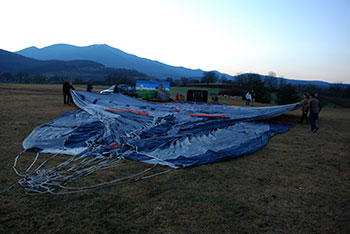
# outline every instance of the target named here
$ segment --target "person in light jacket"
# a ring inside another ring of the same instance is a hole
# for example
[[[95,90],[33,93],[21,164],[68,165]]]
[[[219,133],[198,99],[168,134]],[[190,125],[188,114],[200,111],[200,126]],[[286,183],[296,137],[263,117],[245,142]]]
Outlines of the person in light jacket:
[[[252,97],[250,92],[248,91],[246,95],[245,94],[246,101],[246,105],[250,105],[250,104]]]

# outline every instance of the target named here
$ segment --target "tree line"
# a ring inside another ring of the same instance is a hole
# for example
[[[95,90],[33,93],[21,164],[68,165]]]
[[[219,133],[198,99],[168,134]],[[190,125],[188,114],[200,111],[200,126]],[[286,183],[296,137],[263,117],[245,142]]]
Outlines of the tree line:
[[[16,83],[39,84],[59,84],[67,80],[68,80],[76,84],[85,84],[92,83],[98,85],[108,85],[122,82],[123,83],[131,84],[135,84],[137,79],[143,79],[147,77],[147,75],[132,69],[127,69],[105,68],[102,70],[93,71],[87,74],[77,72],[77,75],[73,75],[68,72],[55,73],[37,74],[30,74],[26,72],[19,72],[15,74],[8,72],[0,72],[0,82],[7,83]]]
[[[276,78],[276,73],[272,72],[262,78],[261,75],[252,73],[236,75],[235,80],[229,79],[223,75],[219,77],[216,72],[204,72],[201,79],[182,78],[179,80],[174,81],[170,78],[166,78],[171,84],[171,86],[185,86],[191,83],[222,83],[231,84],[240,88],[246,92],[254,90],[256,101],[262,103],[272,103],[272,94],[276,95],[275,101],[280,105],[294,103],[300,101],[304,93],[318,93],[322,95],[335,97],[350,98],[350,85],[345,85],[340,83],[336,83],[329,86],[329,88],[323,88],[313,85],[294,85],[287,83],[285,79],[281,78]]]
[[[170,77],[166,78],[165,81],[170,82],[171,87],[182,86],[186,86],[192,83],[204,83],[202,84],[223,83],[230,84],[239,87],[246,92],[254,89],[255,97],[255,101],[263,103],[271,103],[272,98],[271,94],[274,93],[277,98],[277,104],[284,104],[296,102],[300,100],[303,92],[312,93],[318,92],[323,95],[345,98],[350,98],[350,85],[339,84],[333,84],[328,87],[330,88],[322,88],[311,85],[296,85],[288,84],[284,79],[276,78],[276,74],[270,71],[269,76],[264,76],[264,80],[259,74],[250,73],[237,75],[234,80],[228,78],[224,75],[220,76],[215,72],[211,71],[209,72],[204,72],[202,77],[195,77],[193,78],[183,77],[179,79],[174,79]],[[105,75],[105,79],[93,80],[87,80],[79,76],[72,78],[65,76],[51,75],[49,76],[41,74],[34,75],[30,75],[24,72],[20,72],[15,75],[8,72],[0,73],[0,82],[37,84],[59,84],[68,79],[76,84],[83,84],[92,83],[96,85],[112,85],[118,83],[122,83],[135,85],[136,81],[142,79],[160,80],[161,79],[151,78],[144,74],[134,70],[122,69],[113,69]]]

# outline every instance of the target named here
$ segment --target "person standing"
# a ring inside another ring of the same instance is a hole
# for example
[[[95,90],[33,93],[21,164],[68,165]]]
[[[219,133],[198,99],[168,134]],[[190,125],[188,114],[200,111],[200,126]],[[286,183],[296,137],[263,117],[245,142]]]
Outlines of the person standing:
[[[64,104],[68,104],[69,99],[70,89],[68,80],[65,80],[64,84],[63,85],[62,89],[64,100]]]
[[[311,126],[311,131],[314,133],[316,133],[319,128],[316,124],[316,121],[318,118],[319,113],[321,105],[320,106],[320,102],[315,96],[315,94],[310,94],[311,98],[309,101],[310,114],[309,115],[309,122]]]
[[[69,85],[68,99],[67,104],[72,104],[70,103],[74,104],[73,103],[72,95],[70,91],[72,90],[76,90],[75,89],[73,86],[72,82],[70,82]]]
[[[315,98],[320,102],[319,106],[320,104],[319,112],[321,112],[321,111],[323,107],[323,106],[322,102],[319,97],[319,93],[316,92],[315,94]]]
[[[93,87],[91,83],[92,82],[89,82],[86,89],[87,92],[92,92]]]
[[[308,123],[308,115],[307,117],[309,110],[309,103],[310,95],[308,93],[304,93],[304,99],[299,103],[301,107],[302,113],[301,118],[299,122],[299,123],[303,123],[305,119],[306,123]]]
[[[245,94],[246,101],[246,105],[250,105],[250,104],[252,97],[249,91],[248,91],[246,95]]]
[[[255,94],[254,90],[251,90],[250,94],[251,92],[251,104],[253,107],[255,100]]]
[[[118,93],[119,92],[119,88],[117,83],[114,88],[113,93]]]

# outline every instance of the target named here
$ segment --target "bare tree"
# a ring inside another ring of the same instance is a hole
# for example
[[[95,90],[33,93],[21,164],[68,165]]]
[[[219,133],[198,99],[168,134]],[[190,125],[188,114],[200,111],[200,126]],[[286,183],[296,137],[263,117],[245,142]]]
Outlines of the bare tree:
[[[213,83],[217,82],[218,78],[217,74],[216,73],[211,71],[212,72],[204,72],[203,75],[201,82],[204,83]]]

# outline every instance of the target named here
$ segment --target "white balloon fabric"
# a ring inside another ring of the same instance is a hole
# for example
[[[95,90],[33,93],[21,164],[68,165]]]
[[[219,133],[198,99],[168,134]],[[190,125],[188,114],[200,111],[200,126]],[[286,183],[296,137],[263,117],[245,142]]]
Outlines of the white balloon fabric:
[[[296,103],[282,106],[260,107],[244,107],[212,104],[184,103],[154,103],[133,98],[118,94],[104,95],[93,93],[77,91],[72,91],[73,100],[80,109],[72,112],[66,113],[54,120],[38,127],[24,140],[23,145],[24,150],[31,150],[43,153],[55,153],[84,156],[103,157],[120,156],[148,163],[165,165],[175,168],[211,163],[254,152],[263,147],[271,136],[287,131],[291,125],[274,123],[259,120],[266,120],[299,108]]]

